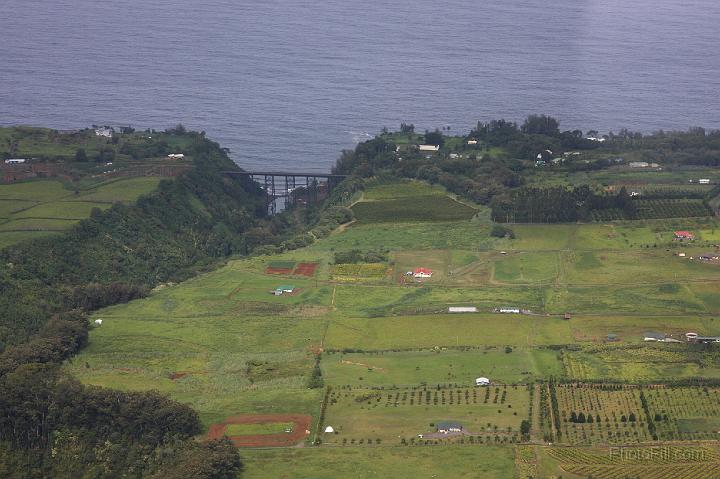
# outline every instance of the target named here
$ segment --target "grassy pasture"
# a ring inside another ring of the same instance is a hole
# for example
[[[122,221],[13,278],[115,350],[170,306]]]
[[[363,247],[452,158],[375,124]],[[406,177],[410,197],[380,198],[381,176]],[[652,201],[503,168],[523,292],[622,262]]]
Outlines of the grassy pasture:
[[[489,249],[497,244],[499,240],[490,237],[489,233],[492,226],[487,208],[479,208],[477,215],[468,221],[424,222],[419,221],[399,223],[355,223],[341,232],[333,234],[309,247],[307,251],[315,252],[342,251],[357,249],[373,250],[388,249],[392,251],[434,249],[457,249],[474,251]]]
[[[320,362],[324,384],[333,388],[323,424],[333,426],[338,434],[320,434],[322,446],[298,449],[242,451],[249,477],[418,477],[433,473],[458,477],[513,477],[514,447],[494,445],[517,438],[520,421],[528,416],[529,392],[522,382],[549,377],[659,382],[667,378],[720,377],[720,368],[705,356],[680,351],[683,346],[641,344],[643,331],[660,331],[678,337],[691,330],[710,335],[720,334],[718,268],[672,256],[680,246],[671,240],[673,229],[690,229],[704,238],[715,234],[715,222],[702,220],[670,220],[581,225],[512,225],[516,240],[492,238],[486,209],[473,218],[449,222],[357,223],[303,249],[273,255],[230,261],[225,267],[175,286],[160,288],[146,299],[105,309],[92,316],[105,322],[92,330],[89,347],[65,366],[85,383],[131,390],[156,388],[197,409],[205,426],[240,413],[290,413],[311,414],[317,426],[324,389],[307,389],[317,347],[325,349]],[[614,391],[558,386],[562,439],[565,445],[630,444],[652,440],[637,389]],[[645,389],[651,409],[671,418],[657,426],[661,439],[711,439],[719,411],[713,410],[714,389],[708,399],[698,398],[691,392],[655,398]],[[599,478],[600,468],[615,467],[614,471],[636,471],[625,464],[571,463],[570,456],[552,457],[540,447],[526,446],[520,470],[568,476],[570,468],[590,467]],[[441,210],[449,199],[442,190],[422,184],[376,185],[366,190],[367,205],[432,198]],[[431,439],[433,446],[423,447],[417,434],[429,434],[439,420],[459,421],[483,438],[482,448],[470,446],[467,439]],[[390,265],[333,265],[334,251],[390,249]],[[264,274],[268,264],[319,262],[315,278]],[[422,266],[435,271],[432,281],[403,285],[397,280],[403,272]],[[509,386],[503,403],[501,386],[495,403],[495,388],[471,387],[479,375]],[[492,314],[492,307],[517,307],[538,312],[537,316]],[[571,411],[602,416],[600,422],[577,424],[568,421]],[[274,297],[268,292],[285,283],[299,288],[297,294]],[[477,306],[480,313],[448,314],[448,306]],[[620,342],[605,346],[603,342],[609,332],[619,335]],[[534,391],[535,413],[541,404],[539,384]],[[573,314],[569,322],[559,317],[565,311]],[[634,412],[636,422],[620,420]],[[683,409],[683,401],[702,405]],[[402,438],[415,446],[400,446]]]
[[[379,349],[432,348],[436,346],[503,346],[507,345],[522,346],[557,344],[567,344],[572,342],[570,327],[568,322],[553,318],[534,318],[517,315],[485,314],[438,314],[428,315],[370,318],[353,318],[335,320],[330,323],[325,338],[325,346],[334,349],[355,348],[367,350]]]
[[[494,479],[502,477],[512,477],[514,469],[512,448],[498,446],[472,447],[437,446],[430,448],[397,447],[368,447],[306,448],[277,450],[250,450],[242,451],[243,461],[247,467],[242,477],[249,479],[258,479],[271,477],[289,479],[302,479],[310,477],[320,479],[335,479],[339,477],[352,477],[363,479],[382,477],[391,477],[399,479],[416,479],[420,477],[442,477],[449,471],[453,471],[453,477],[460,479]]]
[[[430,195],[432,196],[414,196],[374,201],[362,201],[354,205],[352,209],[358,222],[363,223],[380,223],[389,222],[393,223],[446,221],[469,220],[478,212],[473,208],[446,196]]]
[[[369,200],[383,200],[410,197],[439,196],[438,197],[446,196],[447,192],[444,188],[438,185],[432,185],[418,181],[408,181],[406,182],[397,182],[373,185],[365,190],[363,194],[364,199]]]
[[[88,217],[94,208],[104,210],[110,207],[112,202],[133,202],[141,195],[149,193],[155,189],[160,179],[156,177],[142,177],[122,179],[94,185],[83,190],[69,190],[62,182],[55,180],[40,180],[0,185],[0,232],[9,232],[13,233],[0,233],[0,247],[46,235],[50,232],[67,230],[79,221]]]
[[[408,440],[420,434],[435,433],[434,425],[440,421],[449,420],[460,422],[464,430],[474,435],[499,433],[503,435],[518,431],[521,419],[527,419],[528,393],[526,386],[490,386],[485,388],[410,389],[388,390],[383,391],[364,389],[343,390],[335,389],[330,394],[325,424],[332,425],[337,434],[324,435],[323,442],[329,444],[355,443],[362,439],[378,444],[377,439],[389,445],[398,444],[398,437]]]
[[[466,351],[448,350],[430,350],[397,352],[326,354],[322,362],[325,381],[337,388],[346,385],[370,387],[407,386],[421,384],[456,384],[462,386],[472,386],[476,377],[480,376],[489,377],[495,383],[519,383],[548,375],[561,376],[563,372],[562,363],[558,360],[556,351],[544,349],[528,349],[516,348],[507,354],[502,347],[485,347]]]

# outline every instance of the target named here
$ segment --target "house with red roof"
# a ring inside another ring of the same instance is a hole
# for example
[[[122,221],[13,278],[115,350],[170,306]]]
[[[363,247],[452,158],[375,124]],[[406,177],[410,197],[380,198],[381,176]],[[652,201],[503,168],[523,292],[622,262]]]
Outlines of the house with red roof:
[[[415,269],[413,275],[414,278],[431,278],[433,273],[430,269],[420,267]]]
[[[685,240],[685,239],[689,240],[693,240],[694,238],[694,234],[688,231],[676,231],[675,230],[674,235],[675,240]]]

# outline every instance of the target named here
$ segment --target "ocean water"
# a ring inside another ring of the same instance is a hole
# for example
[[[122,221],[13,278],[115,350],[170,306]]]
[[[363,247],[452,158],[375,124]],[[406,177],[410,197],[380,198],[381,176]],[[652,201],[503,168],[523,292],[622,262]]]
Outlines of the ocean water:
[[[419,130],[450,126],[453,132],[468,131],[477,121],[503,118],[521,121],[529,113],[548,113],[559,118],[562,128],[606,131],[627,128],[646,132],[662,129],[685,129],[691,126],[720,128],[720,3],[715,0],[510,0],[502,2],[443,1],[255,0],[127,0],[120,2],[89,0],[2,0],[0,11],[0,124],[26,124],[64,128],[106,124],[163,129],[179,123],[203,131],[231,150],[234,161],[248,169],[280,169],[302,171],[327,171],[342,150],[377,133],[384,126],[395,128],[402,122],[414,123]]]

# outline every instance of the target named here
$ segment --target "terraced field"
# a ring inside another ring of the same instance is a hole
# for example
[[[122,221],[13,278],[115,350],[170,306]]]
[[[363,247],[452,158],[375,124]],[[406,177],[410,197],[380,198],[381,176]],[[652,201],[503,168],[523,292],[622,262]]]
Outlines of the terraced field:
[[[67,230],[79,221],[89,217],[95,208],[103,210],[111,207],[113,203],[129,203],[135,201],[139,196],[153,192],[161,178],[157,177],[140,177],[109,181],[81,190],[68,190],[62,182],[54,180],[38,180],[29,182],[0,185],[0,248],[18,242],[54,234]]]

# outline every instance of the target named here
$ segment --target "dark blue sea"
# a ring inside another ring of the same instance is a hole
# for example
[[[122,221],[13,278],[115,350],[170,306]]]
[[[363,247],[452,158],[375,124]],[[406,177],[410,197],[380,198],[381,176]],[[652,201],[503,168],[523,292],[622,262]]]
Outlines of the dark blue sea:
[[[377,133],[384,126],[395,128],[404,120],[424,130],[450,126],[453,132],[466,132],[479,120],[501,118],[520,120],[530,113],[548,113],[560,119],[562,128],[606,131],[626,128],[648,132],[660,129],[685,129],[691,126],[720,128],[720,2],[714,0],[568,0],[442,1],[242,0],[1,0],[0,5],[0,125],[23,124],[67,128],[104,124],[163,129],[178,124],[203,131],[230,149],[236,162],[247,168],[326,171],[342,150]]]

